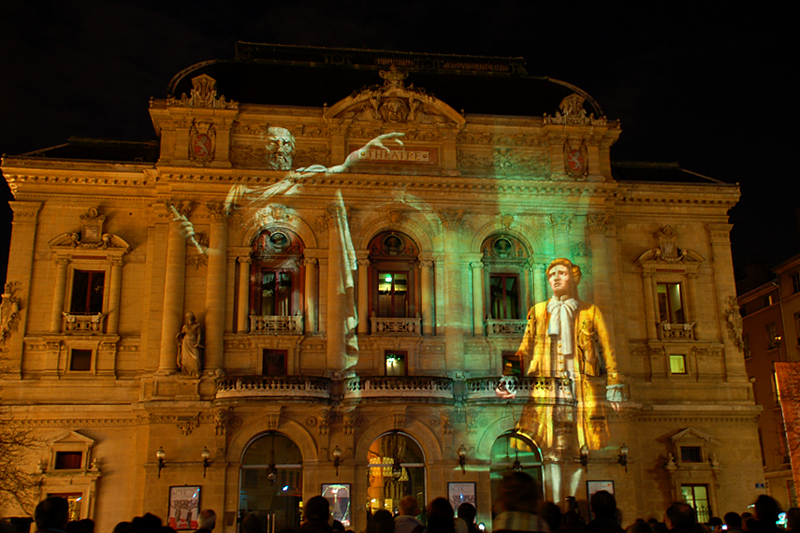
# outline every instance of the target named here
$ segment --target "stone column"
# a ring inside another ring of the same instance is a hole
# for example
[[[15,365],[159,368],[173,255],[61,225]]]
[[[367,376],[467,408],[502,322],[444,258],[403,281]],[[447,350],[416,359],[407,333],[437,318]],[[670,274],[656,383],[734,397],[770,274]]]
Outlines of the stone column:
[[[67,271],[70,260],[65,258],[56,259],[57,268],[54,292],[53,306],[51,316],[50,333],[61,333],[62,325],[62,313],[64,309],[65,294],[67,277]]]
[[[319,277],[318,266],[318,258],[304,258],[305,272],[305,287],[304,289],[305,303],[304,329],[306,333],[312,334],[317,332],[317,313],[319,297],[319,286],[318,281]],[[359,317],[363,320],[365,318]]]
[[[534,287],[534,304],[541,302],[546,300],[546,289],[547,283],[545,275],[545,265],[537,263],[533,267],[533,275],[534,279],[533,283]]]
[[[224,330],[227,271],[227,216],[222,203],[210,202],[206,205],[211,219],[209,240],[207,280],[206,287],[205,344],[205,359],[203,367],[205,371],[211,372],[224,367],[223,355],[224,351]]]
[[[716,297],[716,312],[714,316],[725,317],[727,312],[733,312],[733,306],[736,300],[736,289],[734,280],[730,240],[729,233],[733,226],[729,224],[708,224],[707,228],[710,235],[712,268],[715,292],[711,293]],[[740,347],[736,344],[732,333],[722,327],[724,320],[717,320],[717,338],[724,343],[725,371],[724,381],[728,381],[730,375],[739,378],[747,375]],[[709,332],[709,336],[714,333]]]
[[[572,260],[571,242],[570,235],[571,230],[574,219],[574,216],[570,214],[555,214],[551,216],[551,222],[553,227],[554,237],[554,251],[557,258],[566,258]]]
[[[350,252],[346,247],[349,240],[345,209],[340,195],[336,203],[328,208],[328,265],[327,288],[327,370],[334,372],[343,372],[357,363],[357,346],[355,338],[356,329],[355,318],[356,314]]]
[[[107,333],[112,334],[117,334],[118,330],[120,315],[121,288],[122,284],[121,281],[123,262],[120,258],[111,261],[111,268],[110,287],[109,302],[107,322]]]
[[[421,271],[421,301],[422,315],[423,335],[434,335],[434,324],[433,301],[434,294],[433,285],[433,269],[434,261],[424,260],[419,262],[419,267]]]
[[[472,290],[473,312],[473,336],[483,337],[485,335],[484,330],[484,303],[483,299],[484,295],[483,286],[483,272],[484,264],[480,261],[472,261],[470,265],[472,273]]]
[[[250,283],[250,266],[253,260],[248,256],[238,257],[239,267],[238,301],[237,312],[237,333],[247,333],[249,329],[249,305]]]
[[[461,371],[464,367],[464,333],[466,322],[463,296],[467,287],[462,286],[462,274],[461,233],[464,227],[463,212],[443,211],[440,214],[444,228],[443,285],[444,299],[445,360],[446,368],[450,371]]]
[[[159,373],[170,373],[175,371],[177,367],[177,347],[176,336],[180,331],[183,321],[183,311],[185,284],[186,238],[182,235],[180,223],[176,221],[169,221],[169,228],[165,274],[164,301],[162,316],[162,324],[159,365]],[[184,215],[189,211],[185,209]]]
[[[369,269],[370,261],[364,256],[358,258],[358,305],[357,309],[358,313],[358,326],[357,331],[359,335],[366,335],[369,331]]]
[[[686,320],[687,323],[695,322],[694,331],[696,341],[703,337],[699,334],[699,306],[696,282],[698,276],[696,272],[686,272],[687,282],[686,293],[684,296],[684,301],[688,308]]]
[[[612,275],[608,259],[608,250],[605,235],[609,222],[609,217],[604,215],[587,215],[587,231],[589,235],[589,241],[591,251],[592,277],[594,289],[594,304],[598,306],[606,316],[606,323],[613,324],[613,310],[610,285]]]
[[[655,315],[656,307],[654,295],[653,272],[651,271],[645,271],[643,274],[643,285],[645,305],[645,316],[647,327],[647,332],[648,340],[657,340],[658,336],[656,326],[657,320]]]

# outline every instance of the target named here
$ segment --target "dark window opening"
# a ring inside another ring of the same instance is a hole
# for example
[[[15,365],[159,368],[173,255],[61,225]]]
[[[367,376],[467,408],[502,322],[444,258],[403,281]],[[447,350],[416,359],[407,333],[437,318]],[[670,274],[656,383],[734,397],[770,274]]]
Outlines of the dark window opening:
[[[681,462],[686,463],[702,463],[702,452],[701,447],[697,446],[680,446]]]
[[[82,465],[82,452],[78,451],[79,452],[56,452],[55,463],[55,470],[73,470],[80,469]]]
[[[101,313],[103,308],[104,282],[105,271],[89,271],[75,270],[73,273],[73,281],[70,313],[80,315],[89,315]]]
[[[518,276],[514,274],[498,274],[490,276],[490,299],[491,315],[493,319],[518,319],[520,314],[519,311],[519,283]]]
[[[408,272],[378,272],[378,292],[379,316],[387,318],[403,318],[408,317]]]
[[[261,315],[268,316],[292,316],[292,311],[291,303],[293,293],[292,272],[283,270],[261,270]]]
[[[659,313],[659,321],[662,323],[681,324],[685,323],[685,318],[680,283],[657,283],[657,290]]]
[[[72,349],[70,352],[70,362],[69,371],[91,371],[92,354],[92,350],[80,349]]]
[[[521,358],[514,352],[502,352],[502,359],[503,364],[502,375],[505,376],[510,376],[521,377]]]
[[[284,350],[278,350],[264,349],[262,354],[263,358],[262,374],[265,376],[283,376],[287,375],[287,352]]]

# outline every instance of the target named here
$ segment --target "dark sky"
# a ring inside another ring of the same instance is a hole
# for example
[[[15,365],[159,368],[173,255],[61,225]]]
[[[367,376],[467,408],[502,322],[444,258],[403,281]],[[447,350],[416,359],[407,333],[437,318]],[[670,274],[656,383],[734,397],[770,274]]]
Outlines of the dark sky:
[[[800,251],[795,210],[798,205],[798,129],[795,111],[798,86],[797,33],[792,16],[769,3],[750,3],[738,12],[730,3],[700,2],[682,8],[681,3],[641,2],[628,9],[616,2],[542,2],[533,0],[481,2],[389,1],[358,0],[271,2],[213,2],[166,0],[135,2],[64,0],[29,2],[5,1],[0,10],[0,153],[17,154],[65,142],[71,136],[138,140],[155,138],[147,110],[149,97],[163,97],[172,75],[193,63],[211,59],[233,59],[235,41],[304,45],[358,47],[424,52],[525,57],[529,74],[551,76],[577,85],[596,97],[608,117],[622,120],[623,134],[612,150],[614,160],[676,161],[687,169],[731,183],[741,183],[743,198],[732,211],[734,259],[739,270],[750,259],[761,256],[771,265]]]

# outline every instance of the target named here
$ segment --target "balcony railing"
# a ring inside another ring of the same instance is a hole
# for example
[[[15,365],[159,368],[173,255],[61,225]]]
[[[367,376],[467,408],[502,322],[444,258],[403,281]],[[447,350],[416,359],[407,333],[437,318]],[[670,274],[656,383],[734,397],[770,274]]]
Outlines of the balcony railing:
[[[66,313],[62,313],[64,318],[64,331],[68,332],[83,333],[101,333],[103,330],[103,325],[106,315],[102,313],[98,313],[94,315],[81,315]]]
[[[658,325],[659,340],[694,340],[694,327],[695,323],[673,324],[664,322]]]
[[[525,331],[527,320],[490,319],[486,319],[486,323],[487,337],[522,337]]]
[[[283,316],[261,315],[250,315],[250,333],[262,335],[299,335],[303,334],[303,316]]]
[[[264,397],[305,400],[314,399],[329,399],[331,394],[331,384],[329,379],[318,377],[292,376],[254,376],[224,379],[217,382],[216,399],[227,398]]]
[[[372,333],[376,335],[397,336],[421,336],[421,318],[399,318],[377,317],[370,317],[372,329]]]
[[[526,377],[502,376],[496,377],[473,378],[466,380],[466,393],[467,401],[476,402],[485,401],[514,399],[522,402],[535,401],[542,403],[557,403],[573,401],[572,381],[566,378],[548,377]]]
[[[348,379],[345,383],[344,398],[348,400],[371,398],[395,398],[402,397],[404,401],[412,402],[416,400],[438,400],[453,401],[453,382],[450,378],[421,376],[393,377],[356,377]]]

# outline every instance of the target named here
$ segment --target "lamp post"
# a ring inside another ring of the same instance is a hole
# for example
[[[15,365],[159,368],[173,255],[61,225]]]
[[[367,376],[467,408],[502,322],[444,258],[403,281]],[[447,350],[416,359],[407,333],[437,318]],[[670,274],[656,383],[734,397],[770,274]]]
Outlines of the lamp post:
[[[160,479],[161,470],[164,468],[165,464],[164,460],[166,456],[166,453],[162,446],[156,451],[156,455],[158,463],[158,478]]]

